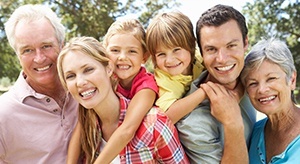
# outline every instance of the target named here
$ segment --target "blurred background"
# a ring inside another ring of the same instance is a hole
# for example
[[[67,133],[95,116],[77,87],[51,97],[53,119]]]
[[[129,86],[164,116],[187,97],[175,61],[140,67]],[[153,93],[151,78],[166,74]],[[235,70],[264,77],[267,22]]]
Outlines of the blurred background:
[[[63,23],[67,29],[66,41],[75,36],[93,36],[101,41],[111,23],[118,19],[126,17],[133,17],[139,19],[146,29],[150,20],[157,14],[164,11],[179,10],[188,16],[195,26],[198,19],[205,10],[217,4],[223,4],[232,6],[244,14],[246,18],[249,30],[249,39],[250,45],[249,49],[259,40],[264,37],[275,36],[285,41],[293,53],[297,70],[300,68],[300,4],[299,0],[211,0],[207,1],[187,0],[13,0],[1,0],[0,3],[0,95],[9,89],[19,75],[20,67],[18,60],[8,43],[4,30],[4,24],[7,20],[12,12],[19,6],[24,4],[33,3],[31,4],[41,3],[48,5],[61,17]],[[298,102],[300,102],[299,87],[295,92],[295,96]],[[152,66],[149,61],[146,68],[151,72]],[[300,76],[298,71],[297,86],[300,86]]]

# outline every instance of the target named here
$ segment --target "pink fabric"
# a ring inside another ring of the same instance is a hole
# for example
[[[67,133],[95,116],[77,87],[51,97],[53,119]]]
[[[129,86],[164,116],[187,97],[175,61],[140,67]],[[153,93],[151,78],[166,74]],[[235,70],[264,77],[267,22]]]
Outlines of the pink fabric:
[[[117,92],[122,94],[125,97],[129,99],[132,99],[135,94],[142,89],[149,88],[147,89],[152,89],[157,95],[158,98],[158,87],[154,78],[154,76],[152,73],[148,73],[144,67],[141,67],[140,71],[139,72],[135,77],[133,80],[131,89],[129,90],[124,89],[120,84],[117,87]]]
[[[70,95],[66,98],[66,102],[62,110],[57,103],[50,97],[35,92],[26,82],[21,73],[14,86],[6,93],[0,96],[0,163],[26,164],[27,163],[34,164],[41,163],[45,164],[49,163],[62,164],[66,164],[67,147],[72,131],[76,125],[78,112],[78,104]]]

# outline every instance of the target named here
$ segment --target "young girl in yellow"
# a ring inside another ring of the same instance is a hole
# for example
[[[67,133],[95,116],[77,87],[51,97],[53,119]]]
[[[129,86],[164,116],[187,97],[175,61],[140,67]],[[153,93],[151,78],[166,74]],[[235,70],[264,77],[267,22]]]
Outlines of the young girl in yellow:
[[[199,53],[196,49],[196,41],[193,30],[193,26],[189,18],[185,15],[178,11],[158,14],[150,23],[147,29],[146,38],[146,43],[149,51],[152,57],[152,60],[155,68],[154,73],[157,84],[159,87],[159,97],[155,104],[165,111],[174,124],[180,119],[191,111],[201,102],[205,99],[205,92],[200,88],[195,92],[185,97],[183,97],[188,90],[193,79],[195,79],[203,71],[202,59]]]

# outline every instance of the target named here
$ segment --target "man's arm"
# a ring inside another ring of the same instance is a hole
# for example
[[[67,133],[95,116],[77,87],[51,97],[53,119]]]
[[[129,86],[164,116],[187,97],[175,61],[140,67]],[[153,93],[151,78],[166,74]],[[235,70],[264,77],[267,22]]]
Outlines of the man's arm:
[[[224,148],[221,163],[247,163],[249,162],[247,149],[246,142],[244,135],[244,127],[239,105],[239,102],[234,95],[227,90],[224,86],[210,82],[205,83],[207,84],[201,84],[201,88],[203,88],[210,100],[211,108],[211,113],[217,120],[223,124],[224,130]]]

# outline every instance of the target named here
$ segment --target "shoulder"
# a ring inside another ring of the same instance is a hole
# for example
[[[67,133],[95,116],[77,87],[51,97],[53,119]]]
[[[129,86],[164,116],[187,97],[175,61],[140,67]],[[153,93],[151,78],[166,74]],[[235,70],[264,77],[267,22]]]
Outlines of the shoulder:
[[[264,118],[264,119],[257,121],[254,125],[254,130],[263,130],[265,126],[268,119],[269,118]]]
[[[263,134],[264,132],[265,125],[268,119],[269,118],[264,118],[264,119],[257,121],[254,125],[251,137],[252,142],[251,140],[252,143],[254,139],[255,141],[255,137],[257,139],[264,136],[262,136],[262,132]]]
[[[187,137],[188,139],[191,137],[196,139],[197,138],[202,138],[199,134],[203,134],[202,137],[209,134],[209,137],[219,136],[221,133],[222,127],[221,123],[214,118],[211,114],[210,110],[210,106],[208,104],[207,100],[205,100],[206,102],[201,104],[189,114],[184,117],[176,123],[176,126],[178,130],[180,135],[183,137]]]
[[[6,92],[0,96],[0,102],[1,106],[0,113],[0,117],[1,117],[14,111],[12,110],[15,109],[18,101],[16,98],[16,94],[15,96],[14,94],[11,90]]]

